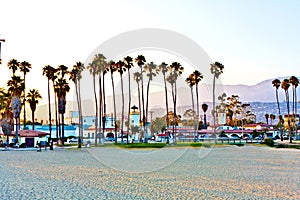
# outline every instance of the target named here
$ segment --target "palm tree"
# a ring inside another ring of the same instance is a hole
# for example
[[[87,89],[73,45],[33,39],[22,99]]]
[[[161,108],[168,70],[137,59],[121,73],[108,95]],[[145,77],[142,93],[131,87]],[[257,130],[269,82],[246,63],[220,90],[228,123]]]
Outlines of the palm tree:
[[[278,116],[281,116],[280,107],[278,94],[278,90],[281,84],[281,81],[278,79],[274,79],[272,82],[273,87],[275,87],[276,95],[276,99],[278,110]],[[283,141],[283,137],[282,124],[280,119],[279,118],[280,133],[281,137],[281,141]]]
[[[18,130],[20,121],[19,118],[20,118],[21,102],[20,97],[22,93],[23,90],[24,92],[24,87],[25,87],[23,79],[19,76],[17,76],[13,75],[9,81],[7,82],[7,86],[9,87],[8,91],[12,94],[12,101],[11,99],[13,114],[14,119],[15,117],[16,123],[16,143],[18,143]]]
[[[50,141],[52,142],[51,138],[52,136],[52,122],[51,111],[51,107],[50,90],[50,80],[52,80],[54,76],[55,72],[55,70],[52,66],[48,65],[46,65],[43,69],[43,75],[47,77],[48,95],[48,106],[49,122],[49,127],[50,137]],[[50,150],[53,150],[52,143],[51,142],[50,148]],[[57,137],[59,136],[57,135],[56,135]],[[57,129],[56,130],[57,132]]]
[[[167,83],[166,78],[168,70],[169,71],[168,66],[169,65],[164,62],[160,64],[159,67],[159,71],[162,73],[164,81],[165,96],[166,112],[167,113],[169,112],[168,107],[168,98],[167,87]],[[168,116],[166,113],[166,125],[168,128]]]
[[[276,116],[274,114],[270,114],[271,124],[272,126],[273,124],[274,119],[275,121]]]
[[[78,123],[79,127],[79,133],[78,148],[81,148],[81,143],[83,135],[82,128],[83,130],[82,117],[81,99],[80,94],[80,80],[82,77],[82,75],[81,74],[84,68],[84,66],[81,62],[77,62],[75,63],[77,64],[73,65],[73,69],[71,70],[69,74],[70,74],[70,80],[74,82],[75,88],[76,97],[78,110],[79,115],[79,119]]]
[[[140,107],[140,116],[142,112],[143,123],[143,127],[144,126],[146,118],[145,115],[145,108],[144,95],[144,91],[143,74],[143,66],[145,65],[146,61],[145,57],[142,55],[138,55],[135,59],[135,61],[140,68],[140,73],[142,74],[141,79],[141,93],[142,103],[142,107]]]
[[[176,83],[179,75],[180,76],[182,74],[184,69],[181,64],[177,62],[173,62],[169,67],[170,72],[171,71],[168,77],[167,76],[167,80],[171,85],[172,90],[173,106],[173,112],[174,116],[173,119],[175,119],[177,115],[176,109],[177,97],[177,85]],[[172,133],[173,135],[174,141],[176,144],[176,140],[175,125],[176,123],[173,122],[173,129]]]
[[[24,84],[25,85],[23,93],[24,93],[23,106],[24,106],[23,109],[23,114],[24,118],[23,125],[23,129],[26,129],[26,108],[25,104],[26,100],[25,93],[26,95],[26,75],[29,71],[30,73],[31,65],[29,62],[25,61],[24,61],[22,62],[21,62],[19,67],[21,72],[23,72],[23,76]]]
[[[96,90],[96,83],[97,67],[96,65],[93,61],[91,64],[90,62],[88,66],[87,67],[87,68],[92,75],[93,79],[93,87],[94,93],[95,109],[96,110],[95,117],[95,146],[97,146],[97,138],[98,122],[98,106]]]
[[[292,143],[291,133],[290,126],[290,115],[289,100],[289,94],[288,90],[290,86],[290,83],[288,79],[284,79],[281,84],[282,90],[283,88],[285,92],[286,102],[287,109],[288,115],[288,130],[290,143]]]
[[[119,60],[116,64],[117,69],[120,75],[121,80],[121,84],[122,100],[122,108],[121,125],[121,129],[122,145],[123,143],[123,137],[124,115],[124,97],[123,80],[123,75],[126,70],[125,63],[123,61]],[[128,132],[127,135],[128,137]]]
[[[64,145],[64,117],[66,106],[66,94],[69,92],[70,88],[68,83],[65,78],[60,77],[55,83],[55,90],[57,95],[58,101],[58,112],[61,116],[62,138],[62,145]]]
[[[139,119],[140,125],[142,121],[141,108],[141,97],[140,84],[142,76],[143,75],[139,72],[135,72],[133,75],[133,79],[136,81],[138,88],[137,86],[138,90],[138,98],[139,112],[140,110],[139,115]]]
[[[33,89],[29,91],[26,97],[27,97],[27,101],[30,105],[30,108],[32,112],[32,130],[34,130],[34,121],[35,117],[34,119],[34,114],[36,110],[36,107],[39,102],[40,99],[42,99],[42,97],[39,92],[38,90],[34,89]]]
[[[10,70],[12,70],[13,75],[15,75],[15,73],[19,68],[20,64],[16,59],[13,59],[9,60],[8,64],[7,64]]]
[[[197,115],[196,119],[197,121],[197,125],[199,122],[199,114],[200,110],[199,105],[199,91],[198,93],[199,88],[198,85],[199,87],[199,82],[203,79],[203,75],[197,70],[196,69],[193,73],[195,77],[196,92],[197,110]],[[198,125],[197,126],[197,134],[198,132]]]
[[[114,80],[113,75],[117,70],[116,63],[114,61],[110,61],[109,64],[109,69],[111,77],[111,80],[113,92],[113,96],[114,112],[114,123],[115,135],[114,133],[115,139],[115,143],[117,143],[117,129],[116,118],[117,120],[116,113],[116,104],[115,91]]]
[[[193,73],[191,74],[187,77],[185,81],[186,81],[190,88],[192,100],[192,113],[194,114],[195,112],[194,104],[194,100],[193,87],[194,87],[196,83],[195,82],[195,74]],[[195,118],[195,114],[194,116],[193,114],[194,130],[194,132],[195,130],[194,135],[196,139],[196,124],[197,120]]]
[[[208,105],[204,103],[202,105],[202,109],[204,113],[204,120],[203,129],[207,129],[207,122],[206,117],[206,113],[208,109]]]
[[[154,77],[158,74],[159,70],[157,67],[157,65],[152,62],[149,62],[151,63],[145,65],[144,69],[144,73],[145,71],[148,78],[147,86],[146,101],[145,121],[147,124],[148,120],[148,116],[149,100],[149,95],[150,83],[153,79],[153,77]],[[147,133],[144,134],[145,138],[146,143],[147,141],[147,135],[148,137]],[[144,126],[145,128],[145,123]],[[146,128],[145,130],[147,130]]]
[[[215,144],[216,142],[216,134],[215,130],[216,122],[216,116],[215,99],[215,86],[216,78],[217,80],[222,73],[223,73],[224,65],[218,62],[216,62],[209,65],[211,66],[210,69],[212,75],[213,73],[213,116],[214,130]]]
[[[266,114],[264,115],[265,117],[267,126],[269,123],[268,124],[269,115],[270,114]]]
[[[294,118],[293,128],[297,129],[296,130],[296,134],[297,134],[298,124],[296,124],[297,106],[297,94],[296,90],[298,86],[299,82],[298,78],[294,76],[291,76],[289,80],[291,85],[292,85],[292,90],[293,94],[291,95],[293,95],[292,100],[293,98],[293,106],[292,104],[293,112],[293,120]]]
[[[130,83],[131,85],[130,81],[131,83],[130,76],[130,68],[133,67],[133,58],[129,56],[126,56],[124,59],[124,66],[126,67],[128,74],[128,90],[129,88],[128,93],[128,112],[127,117],[129,122],[130,117],[131,103],[131,88]],[[127,134],[129,134],[129,129],[130,123],[128,123],[127,130]],[[127,138],[127,142],[128,144],[128,140]]]

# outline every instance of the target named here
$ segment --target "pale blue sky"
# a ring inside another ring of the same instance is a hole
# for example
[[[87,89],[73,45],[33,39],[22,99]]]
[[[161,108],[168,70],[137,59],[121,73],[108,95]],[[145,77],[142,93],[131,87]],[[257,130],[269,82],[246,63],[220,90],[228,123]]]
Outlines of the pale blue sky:
[[[294,0],[201,0],[167,0],[154,0],[150,1],[136,0],[121,1],[81,0],[70,1],[52,0],[39,1],[29,0],[14,0],[6,1],[0,0],[0,38],[5,38],[6,42],[2,44],[2,55],[3,63],[0,69],[1,78],[0,86],[4,86],[10,73],[6,68],[6,62],[13,57],[20,61],[25,60],[32,63],[33,70],[28,76],[32,86],[33,88],[37,82],[47,84],[44,77],[39,78],[42,67],[48,64],[56,67],[60,64],[64,64],[70,67],[77,61],[84,61],[91,52],[104,41],[120,33],[140,28],[162,28],[172,30],[185,35],[196,42],[206,51],[213,61],[222,62],[225,66],[222,82],[226,84],[246,84],[251,85],[267,79],[282,76],[299,75],[297,70],[300,66],[300,1]]]

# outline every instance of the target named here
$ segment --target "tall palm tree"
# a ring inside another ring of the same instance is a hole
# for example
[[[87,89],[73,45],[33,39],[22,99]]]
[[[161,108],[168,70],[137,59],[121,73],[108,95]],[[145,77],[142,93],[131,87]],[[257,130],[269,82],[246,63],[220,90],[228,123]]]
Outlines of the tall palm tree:
[[[196,125],[197,120],[195,118],[195,114],[194,116],[195,111],[194,104],[194,100],[193,87],[194,87],[196,83],[195,82],[195,74],[193,73],[191,74],[187,77],[185,81],[186,81],[190,88],[192,100],[192,111],[193,115],[194,129],[195,133],[194,131],[194,136],[196,139],[196,131],[197,127],[196,129],[197,123]]]
[[[76,63],[73,67],[69,74],[70,74],[70,79],[73,83],[74,81],[76,97],[78,110],[79,118],[78,122],[79,128],[79,133],[78,148],[81,148],[81,143],[83,135],[82,128],[83,130],[82,117],[81,99],[80,94],[80,80],[82,77],[82,75],[81,74],[84,68],[84,67],[83,63],[79,62],[76,62]]]
[[[24,61],[22,62],[21,62],[19,67],[21,72],[23,72],[23,76],[24,84],[25,85],[23,93],[24,93],[23,106],[24,106],[23,109],[23,120],[24,118],[23,125],[23,129],[26,129],[26,103],[25,105],[26,99],[25,95],[26,93],[26,75],[29,71],[30,73],[31,65],[29,62],[25,61]]]
[[[30,106],[32,113],[32,130],[34,130],[34,118],[35,120],[34,116],[35,116],[34,114],[36,110],[36,107],[39,102],[40,99],[42,99],[42,97],[39,92],[38,90],[34,89],[33,89],[29,91],[26,97],[27,97],[27,101],[30,105]]]
[[[174,116],[173,119],[176,119],[177,113],[176,107],[177,101],[177,81],[178,77],[182,74],[184,69],[181,64],[177,62],[173,62],[169,67],[170,72],[171,71],[168,77],[167,76],[167,80],[171,85],[172,90],[173,106],[173,112]],[[176,123],[173,123],[173,128],[172,132],[174,140],[175,144],[176,143],[176,139],[175,126]]]
[[[148,78],[147,87],[146,100],[146,104],[145,119],[146,124],[148,122],[148,118],[149,102],[149,97],[150,83],[153,79],[153,77],[155,77],[159,72],[159,68],[158,70],[157,65],[152,62],[146,64],[144,68],[144,73],[145,71]],[[145,140],[147,143],[147,136],[148,138],[147,131],[144,135],[145,136]],[[144,126],[145,128],[145,123]],[[146,128],[145,130],[147,130]]]
[[[290,120],[290,113],[289,98],[289,94],[288,90],[290,86],[290,83],[288,79],[284,79],[281,84],[282,89],[284,89],[285,93],[286,101],[288,120],[288,130],[290,143],[292,143],[291,133]]]
[[[93,89],[94,93],[95,109],[96,110],[95,117],[95,146],[97,146],[97,139],[98,123],[98,104],[96,90],[96,82],[97,68],[96,64],[93,62],[88,64],[87,68],[89,71],[91,75],[92,73],[93,81]]]
[[[143,74],[144,69],[143,71],[143,66],[145,65],[146,61],[145,57],[142,55],[138,55],[135,59],[135,61],[140,68],[140,73],[142,74],[141,79],[141,93],[142,103],[142,107],[140,107],[140,116],[142,112],[143,127],[144,126],[146,118],[145,115],[145,110],[144,93],[144,89],[143,76],[144,72]]]
[[[70,90],[69,84],[65,78],[61,77],[55,83],[55,88],[58,100],[58,112],[61,116],[61,124],[62,130],[61,128],[62,134],[62,145],[64,145],[64,116],[66,108],[66,95]]]
[[[264,115],[265,117],[267,126],[269,123],[268,124],[269,115],[270,114],[266,114]]]
[[[296,131],[296,135],[297,134],[298,124],[296,124],[297,106],[297,93],[296,91],[299,84],[299,81],[297,77],[293,76],[291,76],[289,80],[291,85],[292,85],[292,90],[293,94],[291,95],[293,95],[292,100],[293,98],[293,106],[292,104],[293,112],[293,118],[294,120],[293,127]]]
[[[273,87],[275,87],[276,97],[277,106],[278,110],[278,116],[281,116],[280,103],[279,104],[278,90],[281,84],[281,81],[278,79],[274,79],[272,82]],[[282,123],[280,122],[283,122],[279,119],[280,135],[281,135],[280,138],[281,136],[281,141],[283,141],[283,134],[282,127]]]
[[[114,135],[115,139],[115,143],[117,143],[117,129],[116,118],[117,120],[116,111],[116,105],[115,90],[114,79],[113,75],[117,70],[116,63],[114,61],[110,61],[109,64],[109,69],[111,77],[111,80],[113,92],[113,96],[114,112],[114,128],[115,133]]]
[[[50,137],[50,141],[51,141],[52,135],[52,122],[51,111],[51,107],[50,90],[50,82],[53,78],[55,74],[55,70],[52,66],[48,65],[47,65],[42,69],[43,71],[43,75],[47,77],[48,96],[48,106],[49,122],[49,127]],[[53,150],[52,143],[51,143],[50,148],[50,150]],[[58,137],[58,133],[56,136]],[[56,130],[57,132],[57,129]]]
[[[23,79],[19,76],[13,75],[9,81],[7,82],[7,86],[9,87],[8,91],[12,94],[12,101],[11,99],[13,114],[14,119],[15,117],[16,123],[16,143],[18,143],[18,130],[20,121],[19,118],[20,118],[21,102],[20,97],[25,86],[24,83]]]
[[[129,56],[126,56],[124,59],[124,66],[126,67],[128,74],[128,110],[127,117],[128,119],[127,134],[129,134],[129,130],[130,124],[129,122],[130,118],[131,102],[131,83],[130,72],[130,68],[134,67],[133,66],[133,58]],[[127,138],[127,142],[128,144],[128,140]]]
[[[198,85],[199,87],[199,82],[203,79],[203,75],[197,70],[196,69],[193,73],[195,77],[195,83],[196,95],[197,114],[196,121],[197,119],[197,132],[198,134],[198,129],[199,117],[200,115],[199,114],[200,110],[199,105],[199,89]]]
[[[122,145],[123,143],[123,136],[124,120],[124,96],[123,79],[123,75],[126,70],[125,63],[123,61],[119,60],[116,64],[117,70],[120,75],[121,82],[121,86],[122,100],[122,110],[121,114],[122,112],[121,121],[121,129]],[[128,132],[127,135],[128,137]]]
[[[7,64],[10,70],[12,70],[13,75],[15,75],[15,73],[19,68],[20,64],[16,59],[13,59],[9,60],[8,64]]]
[[[137,86],[138,92],[138,99],[139,111],[141,108],[141,97],[140,84],[142,76],[143,75],[139,72],[135,72],[133,75],[133,79],[136,81],[138,88]],[[139,121],[141,125],[142,119],[142,117],[141,112],[140,110]]]
[[[204,103],[202,105],[202,109],[204,113],[204,118],[203,129],[207,129],[207,118],[206,120],[207,116],[206,118],[206,113],[208,109],[208,105]]]
[[[164,81],[165,97],[166,113],[168,113],[169,112],[168,107],[168,96],[167,87],[167,83],[166,78],[168,70],[169,71],[168,66],[169,65],[164,62],[160,64],[159,67],[159,71],[162,73]],[[168,128],[168,114],[166,114],[166,125]]]
[[[212,75],[213,73],[213,116],[214,130],[215,144],[216,142],[216,134],[215,130],[216,122],[216,115],[215,98],[215,89],[216,83],[215,85],[216,79],[218,79],[221,74],[223,73],[224,65],[218,62],[217,62],[210,64],[210,70]]]

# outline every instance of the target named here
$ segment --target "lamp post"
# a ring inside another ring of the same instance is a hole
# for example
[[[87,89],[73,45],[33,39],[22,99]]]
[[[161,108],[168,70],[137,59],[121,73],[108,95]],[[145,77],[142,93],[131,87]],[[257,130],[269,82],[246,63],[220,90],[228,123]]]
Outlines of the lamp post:
[[[2,64],[1,53],[1,42],[5,42],[5,39],[0,39],[0,64]]]

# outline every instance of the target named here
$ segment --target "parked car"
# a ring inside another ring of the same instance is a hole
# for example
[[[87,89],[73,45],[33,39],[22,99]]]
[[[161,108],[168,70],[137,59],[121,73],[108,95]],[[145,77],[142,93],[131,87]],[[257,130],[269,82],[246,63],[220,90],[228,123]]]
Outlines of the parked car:
[[[106,137],[106,139],[104,140],[109,141],[114,141],[116,140],[112,137]]]
[[[78,143],[78,138],[76,137],[72,137],[74,138],[71,138],[67,141],[70,143]]]

